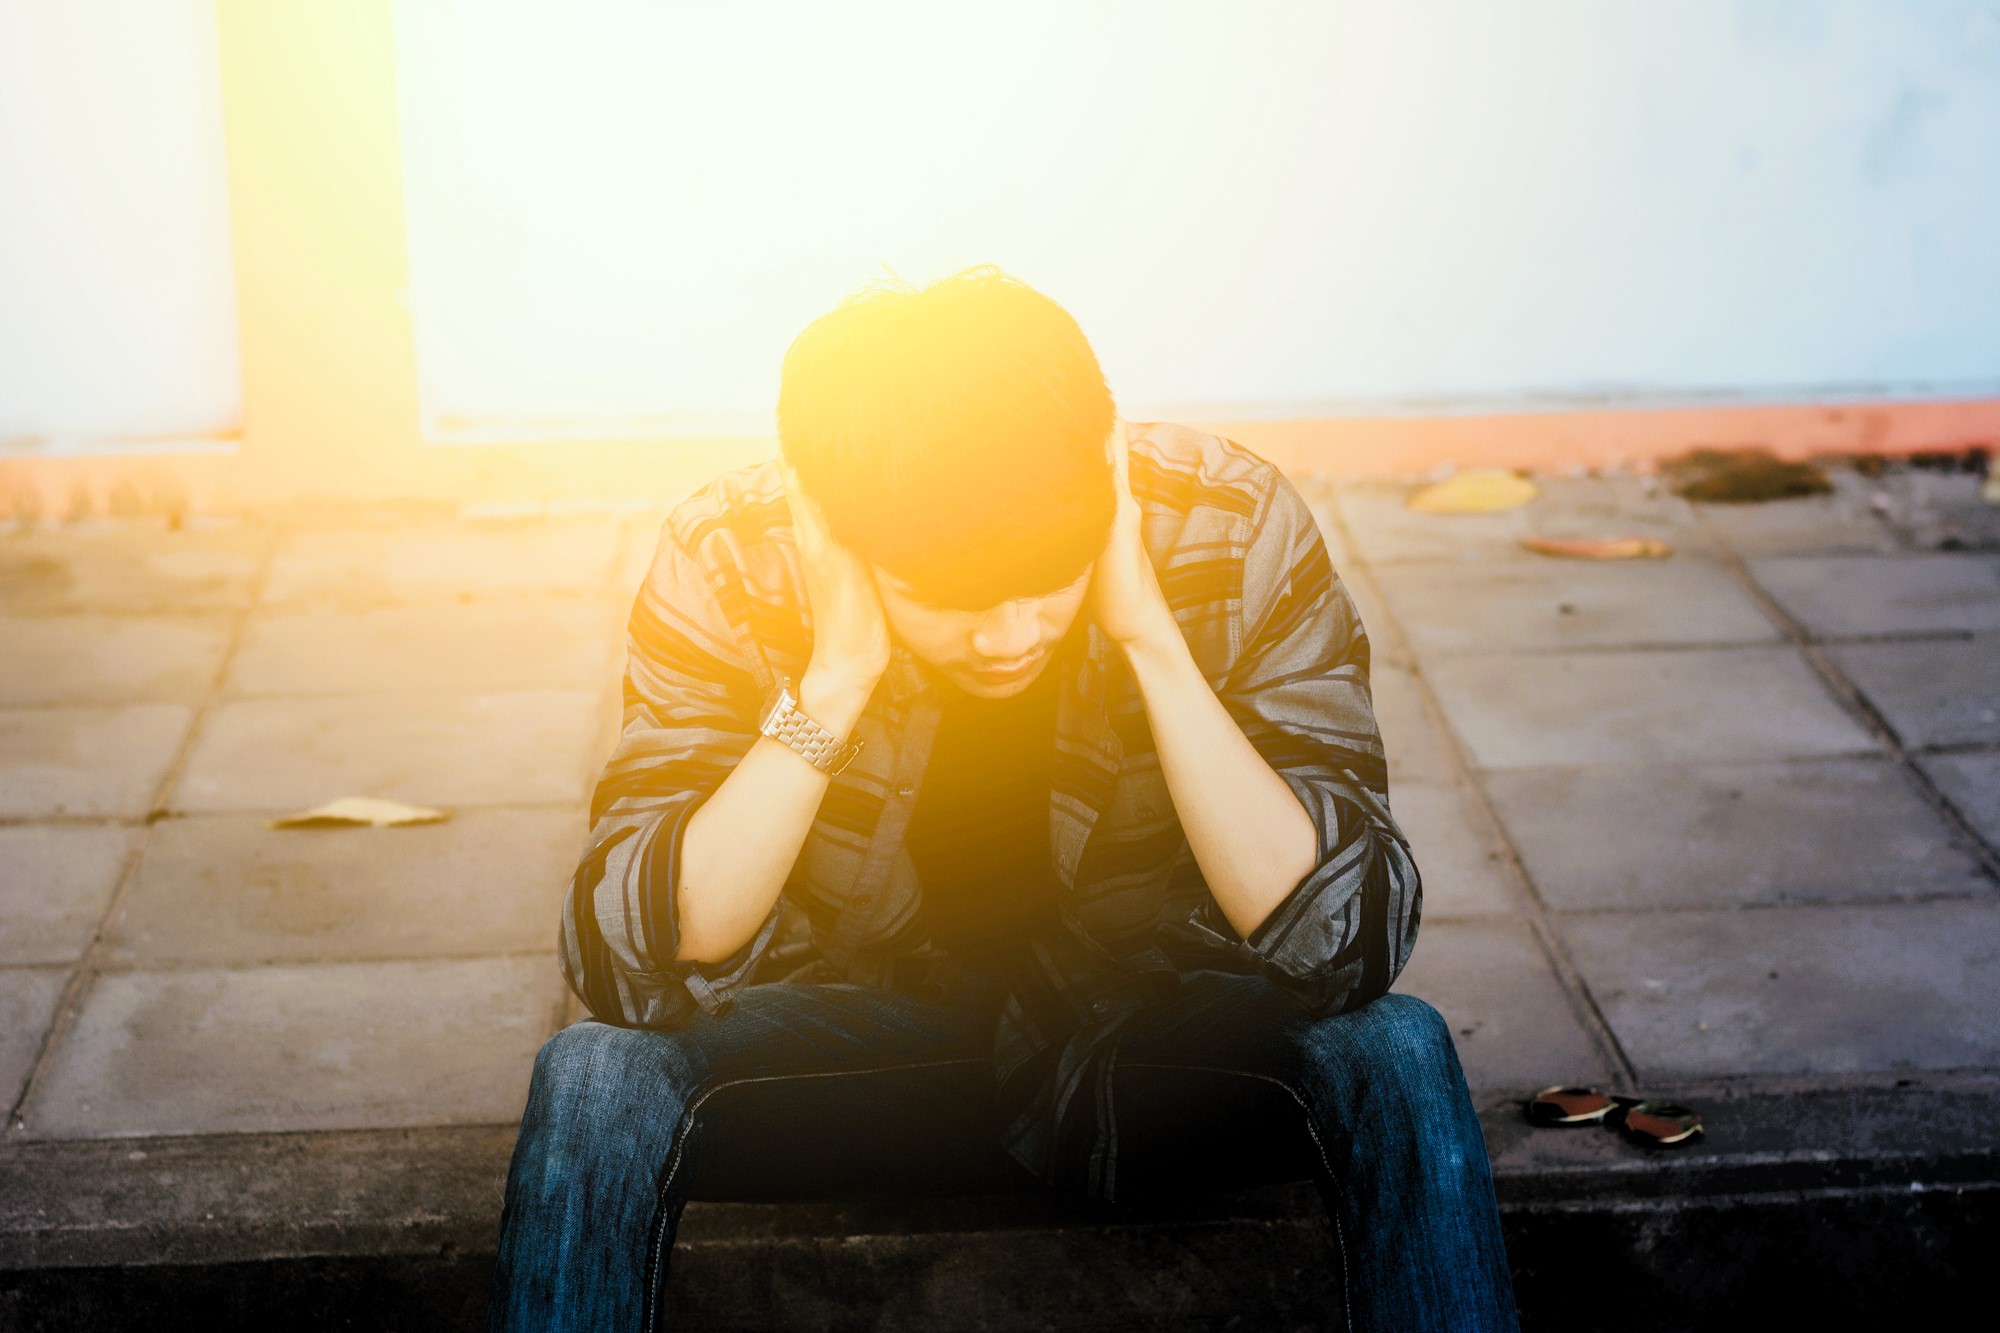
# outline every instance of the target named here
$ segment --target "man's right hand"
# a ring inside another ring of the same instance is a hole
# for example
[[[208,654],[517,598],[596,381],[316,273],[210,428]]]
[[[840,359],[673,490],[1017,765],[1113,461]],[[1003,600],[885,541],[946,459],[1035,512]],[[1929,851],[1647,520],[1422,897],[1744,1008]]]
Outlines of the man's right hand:
[[[811,667],[865,696],[886,671],[890,661],[891,638],[884,609],[870,569],[860,557],[833,538],[822,515],[787,462],[780,457],[779,466],[791,509],[814,633]]]
[[[830,779],[824,770],[804,761],[781,741],[759,736],[717,789],[692,813],[683,835],[676,910],[679,933],[675,961],[722,962],[753,939],[778,899],[800,853]],[[822,517],[782,459],[778,460],[791,508],[815,640],[809,665],[798,683],[797,699],[809,717],[844,739],[851,738],[891,655],[887,619],[870,569],[858,556],[832,539]]]

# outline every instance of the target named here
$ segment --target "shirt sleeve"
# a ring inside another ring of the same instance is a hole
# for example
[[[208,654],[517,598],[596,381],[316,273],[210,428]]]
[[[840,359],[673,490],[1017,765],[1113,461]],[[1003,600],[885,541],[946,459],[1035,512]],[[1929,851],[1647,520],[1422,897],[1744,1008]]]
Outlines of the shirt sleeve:
[[[1273,487],[1245,555],[1243,644],[1218,695],[1256,749],[1296,794],[1317,829],[1316,865],[1247,938],[1240,937],[1210,896],[1188,921],[1199,937],[1292,993],[1314,1013],[1331,1014],[1360,1006],[1386,992],[1411,955],[1421,911],[1421,883],[1409,846],[1389,813],[1385,754],[1369,692],[1369,642],[1353,602],[1337,577],[1311,510],[1287,478],[1274,472]]]
[[[776,903],[752,939],[727,959],[708,963],[679,962],[678,894],[682,839],[694,812],[756,741],[755,712],[761,693],[744,637],[725,615],[718,592],[726,576],[706,567],[669,532],[663,538],[629,619],[621,734],[594,790],[588,844],[567,890],[561,923],[560,958],[566,979],[597,1019],[624,1026],[673,1027],[699,1012],[724,1013],[772,941],[781,911]]]

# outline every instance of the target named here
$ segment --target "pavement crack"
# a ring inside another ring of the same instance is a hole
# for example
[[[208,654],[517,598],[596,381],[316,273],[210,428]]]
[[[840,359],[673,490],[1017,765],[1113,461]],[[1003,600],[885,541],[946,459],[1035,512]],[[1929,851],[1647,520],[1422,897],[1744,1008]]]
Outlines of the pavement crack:
[[[1824,642],[1816,638],[1759,583],[1742,557],[1725,543],[1708,518],[1697,506],[1697,519],[1716,542],[1716,556],[1805,659],[1840,704],[1870,732],[1920,794],[1976,858],[1987,878],[2000,887],[2000,850],[1989,844],[1922,767],[1914,761],[1912,748],[1905,745],[1887,719],[1833,661]]]
[[[148,846],[154,826],[172,813],[166,802],[183,773],[205,723],[221,695],[244,638],[247,625],[260,606],[271,568],[284,534],[281,524],[273,524],[268,532],[243,604],[231,613],[226,647],[199,702],[195,704],[184,735],[160,780],[121,867],[115,887],[94,931],[66,981],[22,1086],[7,1114],[5,1133],[10,1140],[26,1137],[25,1113],[75,1021],[88,990],[102,969],[99,964],[107,931],[122,906]]]
[[[1610,1066],[1614,1087],[1629,1093],[1640,1087],[1637,1069],[1553,925],[1550,910],[1484,786],[1478,777],[1409,639],[1383,597],[1367,557],[1333,501],[1330,485],[1316,486],[1314,509],[1324,527],[1331,527],[1338,536],[1348,567],[1357,569],[1371,595],[1370,604],[1379,610],[1380,631],[1367,626],[1370,639],[1384,639],[1388,659],[1404,663],[1422,704],[1446,751],[1454,785],[1463,790],[1501,849],[1501,876],[1513,885],[1525,921],[1577,1017]],[[1336,570],[1343,582],[1348,575]]]

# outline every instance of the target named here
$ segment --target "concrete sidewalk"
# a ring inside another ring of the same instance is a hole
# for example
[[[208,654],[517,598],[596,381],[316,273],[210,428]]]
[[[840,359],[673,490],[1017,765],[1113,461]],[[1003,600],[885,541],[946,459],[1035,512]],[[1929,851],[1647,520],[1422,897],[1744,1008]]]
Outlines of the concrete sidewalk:
[[[58,1276],[125,1272],[119,1292],[150,1290],[134,1264],[213,1294],[231,1267],[291,1258],[405,1301],[435,1327],[471,1319],[532,1053],[574,1010],[551,958],[557,903],[583,836],[587,790],[615,727],[622,621],[661,520],[656,510],[501,517],[407,514],[0,532],[0,1098],[13,1108],[0,1149],[0,1315],[96,1308]],[[1525,1302],[1562,1277],[1532,1238],[1589,1202],[1939,1191],[1993,1198],[2000,1101],[2000,517],[1969,474],[1841,472],[1835,495],[1756,506],[1689,506],[1635,475],[1540,478],[1541,497],[1506,514],[1439,518],[1406,510],[1407,486],[1301,480],[1370,630],[1395,809],[1417,851],[1427,890],[1420,944],[1401,985],[1449,1017],[1489,1128]],[[770,1304],[697,1256],[753,1247],[801,1293],[841,1261],[838,1245],[784,1268],[774,1234],[855,1236],[854,1215],[699,1205],[689,1211],[687,1281],[713,1327],[832,1307]],[[1709,1141],[1669,1159],[1603,1134],[1526,1133],[1516,1099],[1557,1080],[1672,1094],[1710,1113]],[[394,830],[270,831],[268,817],[353,793],[451,807],[450,823]],[[1549,559],[1517,545],[1527,535],[1657,535],[1671,558],[1605,563]],[[1320,1253],[1311,1200],[1280,1191],[1224,1213],[1296,1231],[1301,1264]],[[935,1268],[913,1234],[977,1235],[975,1222],[929,1229],[890,1210],[866,1223]],[[948,1283],[907,1327],[967,1299]]]

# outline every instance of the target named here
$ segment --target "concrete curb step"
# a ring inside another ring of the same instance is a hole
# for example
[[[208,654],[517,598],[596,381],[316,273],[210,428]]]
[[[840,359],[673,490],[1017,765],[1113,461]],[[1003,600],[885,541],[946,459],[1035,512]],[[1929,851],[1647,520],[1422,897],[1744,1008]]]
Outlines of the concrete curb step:
[[[1507,1099],[1489,1103],[1484,1118],[1527,1327],[1665,1330],[1743,1323],[1761,1311],[1781,1320],[1912,1317],[1940,1308],[1989,1265],[2000,1226],[2000,1076],[1979,1073],[1847,1086],[1713,1085],[1676,1091],[1709,1114],[1708,1142],[1680,1153],[1645,1153],[1606,1130],[1534,1131]],[[0,1328],[480,1328],[511,1126],[311,1134],[16,1143],[0,1148]],[[1080,1200],[1020,1196],[838,1204],[692,1204],[684,1220],[670,1280],[672,1327],[690,1329],[1337,1329],[1340,1257],[1312,1186],[1301,1182],[1178,1204],[1095,1206]]]

